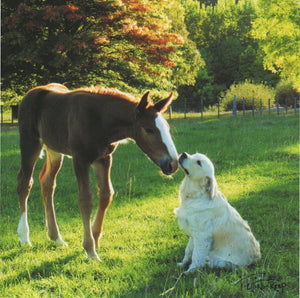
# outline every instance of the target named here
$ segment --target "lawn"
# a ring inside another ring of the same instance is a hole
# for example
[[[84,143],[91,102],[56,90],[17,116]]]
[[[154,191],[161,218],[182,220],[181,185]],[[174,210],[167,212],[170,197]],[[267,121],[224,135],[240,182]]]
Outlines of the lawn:
[[[1,140],[0,262],[0,297],[213,297],[298,297],[299,253],[299,117],[292,115],[267,117],[245,117],[202,120],[198,118],[170,120],[169,124],[178,152],[201,153],[207,154],[215,166],[218,185],[229,201],[249,223],[256,238],[261,244],[262,258],[257,265],[235,271],[203,268],[185,277],[175,263],[182,259],[188,238],[179,228],[173,210],[178,204],[178,189],[184,174],[179,170],[170,178],[162,176],[159,171],[132,142],[120,146],[114,154],[112,180],[115,191],[114,200],[107,214],[104,226],[104,236],[101,240],[98,252],[102,262],[88,260],[81,246],[83,229],[77,201],[77,186],[70,159],[66,158],[62,169],[58,175],[55,202],[58,223],[62,236],[69,246],[58,247],[47,239],[43,206],[38,180],[38,176],[44,161],[38,160],[34,176],[34,183],[28,204],[28,216],[32,246],[21,247],[16,232],[19,218],[18,201],[16,190],[16,178],[19,167],[18,130],[3,126]],[[94,213],[98,203],[94,186],[95,200]],[[96,179],[91,174],[93,186]]]

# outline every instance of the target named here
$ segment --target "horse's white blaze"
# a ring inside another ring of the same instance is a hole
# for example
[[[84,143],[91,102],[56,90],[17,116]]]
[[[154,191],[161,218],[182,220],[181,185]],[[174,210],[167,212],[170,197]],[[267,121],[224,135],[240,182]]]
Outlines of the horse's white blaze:
[[[27,244],[31,245],[31,243],[29,237],[29,227],[27,219],[27,211],[23,212],[19,221],[18,228],[18,234],[20,238],[21,244],[29,243]]]
[[[156,126],[159,130],[160,131],[162,140],[164,144],[165,144],[172,159],[178,159],[178,154],[175,146],[173,142],[170,134],[169,129],[167,122],[164,118],[161,113],[158,113],[158,115],[155,119]]]

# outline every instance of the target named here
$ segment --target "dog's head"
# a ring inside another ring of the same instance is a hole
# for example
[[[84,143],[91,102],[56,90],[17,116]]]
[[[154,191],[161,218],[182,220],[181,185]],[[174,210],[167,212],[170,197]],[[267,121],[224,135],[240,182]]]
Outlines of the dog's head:
[[[214,167],[212,163],[208,157],[202,154],[198,153],[194,154],[195,155],[190,155],[184,152],[180,155],[179,159],[179,163],[188,178],[192,180],[201,187],[205,187],[206,191],[208,192],[211,199],[213,199],[216,194],[217,190],[217,185],[214,173]]]

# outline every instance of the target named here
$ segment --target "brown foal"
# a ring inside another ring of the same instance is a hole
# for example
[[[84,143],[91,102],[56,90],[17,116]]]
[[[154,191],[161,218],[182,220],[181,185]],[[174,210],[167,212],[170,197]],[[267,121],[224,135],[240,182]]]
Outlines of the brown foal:
[[[56,221],[53,199],[56,177],[62,165],[64,155],[72,156],[79,192],[79,206],[83,221],[84,231],[83,246],[87,253],[89,258],[99,259],[96,250],[103,226],[103,222],[106,211],[112,200],[113,190],[110,178],[110,170],[112,162],[112,154],[117,147],[118,141],[128,138],[133,139],[145,154],[168,175],[176,171],[178,166],[178,154],[170,136],[168,124],[160,113],[165,111],[172,100],[172,95],[153,104],[149,98],[149,92],[145,93],[140,100],[114,89],[109,89],[93,87],[70,91],[64,86],[57,83],[35,88],[29,91],[21,102],[19,110],[19,119],[21,166],[18,176],[18,191],[21,215],[18,227],[18,233],[22,244],[26,243],[30,244],[27,216],[27,202],[32,184],[32,176],[35,165],[42,149],[46,150],[47,156],[45,164],[39,176],[44,203],[48,232],[48,236],[60,244],[65,244],[60,234]],[[89,178],[89,172],[91,165],[95,174],[99,191],[99,205],[92,227],[90,219],[93,205],[93,198]]]

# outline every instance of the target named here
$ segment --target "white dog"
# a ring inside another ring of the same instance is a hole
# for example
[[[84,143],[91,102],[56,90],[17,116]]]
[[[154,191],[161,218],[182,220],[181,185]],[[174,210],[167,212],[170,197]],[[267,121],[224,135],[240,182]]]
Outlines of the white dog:
[[[225,197],[218,189],[214,174],[214,167],[212,163],[205,155],[197,153],[191,156],[186,153],[182,153],[180,157],[179,162],[186,175],[180,187],[180,198],[181,206],[175,209],[174,211],[178,218],[178,222],[181,229],[189,235],[190,239],[185,251],[185,255],[182,263],[178,263],[179,266],[183,267],[190,263],[187,273],[207,264],[211,267],[221,267],[232,268],[235,266],[245,266],[253,263],[260,258],[260,246],[253,235],[247,222],[243,220],[237,211],[230,205]]]

